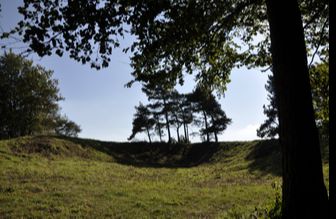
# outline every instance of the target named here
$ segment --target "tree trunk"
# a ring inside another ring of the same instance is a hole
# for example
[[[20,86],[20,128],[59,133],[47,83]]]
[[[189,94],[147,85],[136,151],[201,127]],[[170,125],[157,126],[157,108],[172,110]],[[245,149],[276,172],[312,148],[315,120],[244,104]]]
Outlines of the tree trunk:
[[[187,135],[186,123],[184,122],[183,121],[184,134],[186,142],[188,140]]]
[[[167,104],[165,98],[163,98],[165,115],[167,129],[168,135],[168,143],[171,143],[171,135],[170,131],[169,118],[167,108]]]
[[[162,133],[160,121],[158,121],[159,134],[160,142],[162,142]]]
[[[150,143],[152,143],[150,135],[149,128],[148,127],[146,128],[148,137]]]
[[[206,130],[207,142],[210,142],[209,133],[208,132],[208,128],[207,117],[205,111],[203,111],[203,113],[205,125]]]
[[[335,208],[336,204],[336,149],[335,145],[336,141],[336,135],[334,134],[330,135],[330,133],[335,133],[336,129],[335,130],[336,124],[336,111],[332,109],[329,113],[329,206],[330,218],[336,218],[336,212]],[[329,109],[336,105],[336,99],[334,95],[336,90],[335,91],[336,79],[336,47],[335,40],[330,40],[329,61]],[[330,4],[329,11],[330,26],[329,39],[336,34],[335,24],[336,18],[336,13],[330,13],[332,9],[335,9],[335,1],[329,1],[329,6]]]
[[[218,138],[216,129],[214,129],[215,142],[218,143]],[[212,115],[211,118],[213,126],[214,126],[215,122],[214,118],[213,117]]]
[[[283,218],[326,218],[328,201],[327,194],[323,179],[322,166],[318,134],[315,122],[312,101],[307,62],[307,57],[300,10],[296,1],[292,1],[266,0],[267,12],[270,29],[272,58],[276,101],[279,114],[280,141],[282,149],[283,184],[282,195],[282,210]]]
[[[179,130],[179,126],[177,126],[177,137],[179,143],[180,141]]]
[[[336,218],[336,212],[335,208],[336,204],[336,147],[335,134],[330,135],[330,129],[333,133],[336,129],[335,128],[336,120],[335,122],[336,115],[336,111],[332,109],[329,113],[329,206],[330,218]],[[330,45],[329,58],[329,109],[336,105],[335,91],[336,79],[335,75],[336,69],[336,45],[334,40],[330,40],[331,36],[335,39],[336,33],[335,24],[336,18],[335,13],[330,13],[335,7],[335,1],[329,1],[329,14],[330,26],[329,39]]]
[[[186,122],[186,118],[184,112],[185,111],[181,111],[183,112],[183,124],[184,132],[185,140],[187,141],[188,140],[187,135],[187,133],[186,124],[187,126]]]
[[[188,124],[186,124],[186,137],[189,143],[190,140],[189,139],[189,131]]]

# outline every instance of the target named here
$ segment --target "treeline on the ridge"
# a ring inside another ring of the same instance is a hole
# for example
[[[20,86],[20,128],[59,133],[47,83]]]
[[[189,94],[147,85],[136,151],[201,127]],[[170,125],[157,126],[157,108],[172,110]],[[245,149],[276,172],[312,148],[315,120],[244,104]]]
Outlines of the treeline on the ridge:
[[[53,134],[71,136],[76,136],[81,130],[79,126],[74,122],[68,119],[67,116],[61,114],[58,101],[65,99],[59,94],[58,81],[52,78],[53,72],[38,65],[34,66],[33,62],[11,52],[0,55],[0,139],[5,139],[27,135],[40,134]]]
[[[209,142],[212,138],[218,143],[218,135],[222,133],[227,127],[231,123],[231,119],[227,117],[220,104],[210,90],[200,86],[196,87],[191,93],[181,94],[175,89],[168,89],[161,85],[149,86],[149,85],[142,88],[143,92],[147,95],[149,103],[145,105],[140,102],[138,106],[135,107],[136,111],[134,115],[132,133],[128,140],[132,140],[136,134],[143,132],[147,134],[149,142],[152,142],[152,136],[157,135],[162,143],[164,141],[164,137],[167,133],[168,143],[176,142],[190,142],[190,135],[200,135],[203,141]],[[199,132],[190,132],[190,126],[200,127]],[[172,137],[173,129],[175,129],[177,140]]]

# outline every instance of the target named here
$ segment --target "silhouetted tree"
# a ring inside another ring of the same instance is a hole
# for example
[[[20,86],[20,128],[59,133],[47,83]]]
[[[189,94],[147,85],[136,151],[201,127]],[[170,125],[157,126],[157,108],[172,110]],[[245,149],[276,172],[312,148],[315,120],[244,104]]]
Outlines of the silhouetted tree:
[[[206,141],[209,142],[210,140],[210,135],[213,134],[217,143],[218,141],[218,134],[222,132],[226,129],[227,125],[231,123],[231,119],[227,118],[225,112],[222,110],[220,105],[213,94],[208,89],[201,86],[199,86],[190,94],[189,98],[192,103],[193,111],[202,115],[204,128],[200,129],[201,134],[206,136]],[[199,120],[195,120],[196,124],[199,124]]]
[[[278,117],[276,107],[274,92],[273,83],[273,76],[269,74],[268,78],[267,83],[265,87],[268,92],[268,94],[267,98],[269,102],[268,106],[263,105],[263,111],[267,118],[266,119],[257,130],[257,136],[261,137],[262,138],[273,138],[277,135],[279,134],[279,130]]]
[[[183,124],[184,133],[184,137],[186,142],[190,142],[189,133],[189,126],[193,121],[194,116],[193,115],[192,103],[189,100],[189,98],[190,94],[180,94],[180,117]]]
[[[225,112],[222,110],[221,106],[215,98],[214,95],[210,95],[209,101],[208,104],[208,111],[207,111],[210,116],[211,120],[211,124],[207,131],[210,133],[213,133],[215,137],[215,141],[218,142],[218,134],[222,133],[227,127],[231,122],[232,120],[226,116]]]
[[[181,142],[180,137],[180,133],[179,131],[183,124],[183,119],[182,104],[181,100],[182,102],[181,94],[180,94],[175,90],[174,89],[171,93],[169,102],[171,111],[171,123],[176,127],[177,141],[180,142]]]
[[[151,114],[147,107],[145,106],[140,102],[139,106],[137,106],[135,107],[136,111],[134,115],[132,133],[128,140],[130,140],[134,138],[136,134],[146,131],[150,144],[151,142],[151,136],[150,131],[153,127],[155,123],[155,121],[152,117],[151,119]]]
[[[168,140],[169,144],[171,141],[170,122],[170,118],[171,106],[169,100],[170,96],[170,92],[169,89],[161,85],[158,85],[153,87],[151,86],[147,86],[143,87],[142,91],[147,95],[148,99],[148,100],[154,102],[150,105],[156,109],[158,114],[160,114],[164,115],[165,121],[165,125],[167,130],[168,136]],[[161,125],[160,128],[161,130]]]
[[[161,104],[157,103],[155,104],[149,104],[147,105],[149,109],[153,115],[153,118],[155,122],[155,130],[156,132],[159,136],[160,142],[164,141],[162,139],[162,138],[164,135],[163,126],[164,128],[165,124],[163,121],[163,115],[161,109]]]

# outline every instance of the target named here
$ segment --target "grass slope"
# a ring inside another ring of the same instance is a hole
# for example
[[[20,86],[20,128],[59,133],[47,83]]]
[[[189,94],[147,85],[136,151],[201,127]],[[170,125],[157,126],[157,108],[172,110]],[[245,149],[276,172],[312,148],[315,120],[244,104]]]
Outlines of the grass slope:
[[[0,218],[56,218],[80,217],[93,218],[226,218],[235,218],[250,214],[257,207],[262,207],[272,202],[275,196],[275,192],[271,185],[276,181],[280,182],[280,155],[278,143],[274,141],[233,142],[214,144],[170,145],[166,144],[126,143],[115,143],[73,138],[41,136],[37,137],[24,137],[0,142]]]

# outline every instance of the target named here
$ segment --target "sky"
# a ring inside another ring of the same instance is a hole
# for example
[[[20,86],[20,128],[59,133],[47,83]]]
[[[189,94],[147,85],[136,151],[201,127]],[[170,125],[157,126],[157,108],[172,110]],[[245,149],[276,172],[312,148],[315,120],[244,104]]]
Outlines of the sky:
[[[129,55],[123,53],[120,49],[115,49],[113,53],[109,67],[98,71],[71,59],[65,55],[61,58],[56,55],[49,56],[41,58],[35,55],[28,56],[36,64],[42,65],[47,69],[54,71],[54,78],[58,79],[60,91],[65,100],[60,102],[62,113],[67,115],[69,119],[79,124],[82,130],[78,137],[110,141],[125,141],[131,135],[133,114],[136,112],[134,108],[140,102],[147,103],[147,98],[141,91],[141,86],[135,83],[130,89],[123,86],[132,79]],[[262,106],[268,103],[265,87],[268,73],[263,73],[259,70],[248,70],[245,68],[233,69],[230,77],[231,81],[228,85],[224,97],[220,98],[219,100],[226,115],[232,119],[232,123],[219,138],[220,141],[230,141],[239,140],[241,141],[259,139],[256,135],[256,130],[266,118],[263,112]],[[20,0],[0,0],[1,5],[0,20],[0,25],[3,30],[7,31],[17,23],[21,18],[17,11],[17,7],[23,2]],[[185,82],[184,86],[177,89],[182,92],[190,92],[194,84],[192,76],[189,76]],[[132,42],[132,37],[126,37],[121,44],[128,45]],[[140,134],[135,137],[139,140],[145,140],[146,136]],[[201,141],[198,137],[192,141]],[[13,49],[13,53],[20,51]],[[192,128],[195,132],[197,128]]]

